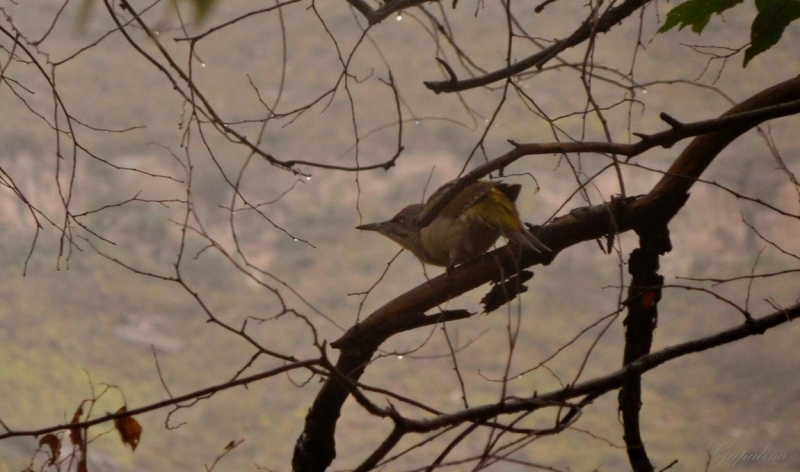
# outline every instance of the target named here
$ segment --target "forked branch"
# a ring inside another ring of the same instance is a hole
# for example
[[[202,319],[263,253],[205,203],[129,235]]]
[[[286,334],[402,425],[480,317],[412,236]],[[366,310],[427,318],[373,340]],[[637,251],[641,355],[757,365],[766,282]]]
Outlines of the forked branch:
[[[666,225],[688,199],[688,191],[716,156],[737,137],[768,118],[759,117],[694,139],[650,192],[644,196],[613,200],[606,204],[576,209],[537,230],[536,236],[556,253],[579,243],[652,225],[654,218]],[[352,380],[357,380],[363,373],[372,355],[387,337],[386,328],[411,313],[423,313],[459,295],[493,280],[503,280],[517,271],[548,260],[543,255],[525,252],[520,261],[501,248],[455,268],[447,275],[439,276],[399,296],[377,310],[330,346],[343,350],[335,367]],[[324,471],[335,458],[334,434],[341,407],[348,395],[348,390],[333,378],[328,378],[309,411],[303,433],[296,443],[293,465],[296,471]],[[665,350],[633,361],[618,374],[586,382],[570,389],[568,394],[554,395],[547,398],[559,401],[594,392],[599,388],[616,389],[630,374],[642,372],[645,364],[648,370],[682,353],[694,352],[737,340],[796,317],[800,307],[794,307],[783,313],[778,313],[712,337]],[[794,78],[765,90],[729,110],[724,117],[794,102],[800,99],[800,78]],[[567,143],[576,147],[570,151],[562,150],[550,152],[585,152],[580,143]],[[498,159],[522,157],[517,149]],[[492,161],[485,166],[501,168],[509,164]]]

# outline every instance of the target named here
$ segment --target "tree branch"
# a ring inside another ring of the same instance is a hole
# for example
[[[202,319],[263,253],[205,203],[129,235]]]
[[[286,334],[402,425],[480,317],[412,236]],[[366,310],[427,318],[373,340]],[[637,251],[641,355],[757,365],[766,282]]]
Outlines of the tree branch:
[[[791,306],[709,336],[666,347],[656,352],[643,356],[619,370],[606,375],[561,389],[531,397],[506,399],[502,402],[469,408],[452,414],[444,414],[428,419],[421,420],[403,419],[404,428],[409,432],[424,433],[468,422],[481,422],[499,415],[533,411],[548,407],[560,405],[569,400],[590,395],[595,399],[606,393],[622,387],[630,377],[639,377],[665,363],[687,355],[700,352],[725,345],[751,336],[764,334],[767,330],[800,318],[800,303]]]
[[[497,81],[506,79],[533,67],[541,67],[564,50],[577,45],[588,39],[593,34],[606,32],[648,2],[650,0],[626,0],[621,4],[608,10],[595,22],[595,17],[591,15],[567,38],[557,41],[550,47],[501,69],[482,76],[463,80],[452,80],[452,77],[445,81],[425,81],[424,86],[438,94],[443,92],[447,93],[456,92],[487,85]]]
[[[606,204],[576,209],[536,231],[536,236],[556,253],[578,243],[646,226],[655,213],[661,221],[669,221],[685,202],[692,185],[719,152],[737,137],[767,118],[760,118],[742,125],[696,138],[683,152],[653,189],[646,196],[612,200]],[[551,256],[525,251],[519,260],[502,247],[455,268],[450,273],[430,280],[387,303],[330,345],[342,351],[336,365],[337,369],[355,381],[360,377],[378,346],[392,335],[383,328],[412,313],[423,313],[459,295],[491,281],[503,280],[520,270],[549,260]],[[304,431],[296,443],[293,461],[294,470],[299,472],[324,471],[335,457],[335,425],[348,392],[336,379],[328,378],[307,414]],[[724,116],[800,100],[800,76],[769,88],[728,111]],[[504,156],[484,165],[480,169],[501,168],[524,154],[519,147]],[[754,325],[747,325],[732,333],[721,333],[722,338],[750,335]],[[624,376],[639,369],[640,358],[624,368]],[[608,389],[617,388],[622,384],[602,379],[580,385],[610,382]],[[583,152],[581,143],[565,143],[574,146],[573,152]],[[574,395],[554,396],[549,399],[562,401]],[[707,347],[701,342],[698,351],[717,345],[712,342]],[[672,358],[668,356],[653,366]],[[580,390],[586,394],[593,390]]]
[[[659,351],[641,357],[613,373],[558,390],[530,397],[505,399],[501,402],[469,408],[452,414],[444,414],[428,419],[416,420],[394,416],[395,426],[392,432],[377,450],[371,454],[368,463],[373,464],[387,452],[384,446],[394,443],[406,433],[425,433],[466,423],[480,424],[491,418],[501,415],[535,411],[544,408],[562,405],[569,400],[581,397],[586,397],[574,407],[579,408],[591,403],[585,399],[595,399],[609,392],[622,387],[632,378],[639,378],[643,374],[671,360],[731,343],[750,336],[763,334],[767,330],[800,318],[800,303],[713,335],[667,347]],[[306,429],[306,433],[299,439],[295,452],[294,471],[324,471],[336,455],[326,463],[321,459],[319,450],[311,449],[297,450],[301,446],[312,446],[307,440],[310,430]],[[309,460],[302,464],[307,468],[298,468],[298,454]],[[322,389],[330,388],[332,376]],[[345,350],[343,356],[349,355]]]
[[[627,366],[636,360],[650,353],[655,328],[657,324],[658,308],[664,277],[658,274],[659,256],[671,248],[665,219],[662,226],[637,230],[640,236],[640,246],[631,253],[629,260],[629,272],[632,276],[627,298],[628,314],[623,323],[626,327],[623,366]],[[632,469],[637,472],[653,472],[654,468],[648,457],[641,437],[639,415],[642,404],[641,395],[641,375],[634,375],[627,379],[620,390],[618,400],[624,431],[623,435]]]
[[[470,184],[491,173],[502,169],[525,156],[564,153],[601,153],[627,156],[628,160],[656,147],[670,148],[676,143],[684,139],[724,131],[729,132],[733,129],[745,128],[745,131],[767,120],[800,113],[800,99],[794,99],[789,101],[763,106],[743,107],[744,103],[739,105],[743,109],[735,112],[737,106],[718,118],[689,123],[683,123],[664,113],[660,117],[670,125],[671,129],[652,134],[634,133],[641,141],[631,144],[604,142],[578,142],[521,144],[511,141],[515,148],[507,153],[478,167],[461,178],[443,194],[439,200],[422,215],[418,223],[422,227],[429,225],[447,204],[466,187]],[[788,86],[785,82],[779,86]]]
[[[59,425],[36,430],[15,431],[8,429],[8,433],[0,434],[0,440],[17,436],[39,436],[50,433],[67,430],[73,428],[86,428],[118,419],[130,417],[188,401],[209,396],[217,392],[243,385],[247,385],[251,383],[297,369],[305,368],[312,369],[322,364],[320,358],[292,363],[261,373],[201,389],[190,393],[152,404],[118,413],[110,414],[83,422]]]

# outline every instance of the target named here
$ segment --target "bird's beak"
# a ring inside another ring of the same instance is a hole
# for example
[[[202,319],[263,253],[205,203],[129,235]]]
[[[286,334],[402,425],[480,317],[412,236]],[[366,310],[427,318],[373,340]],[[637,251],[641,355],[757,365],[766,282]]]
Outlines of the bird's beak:
[[[377,223],[372,223],[361,225],[356,227],[356,229],[360,230],[375,231],[379,231],[380,228],[386,224],[386,222],[379,222]]]

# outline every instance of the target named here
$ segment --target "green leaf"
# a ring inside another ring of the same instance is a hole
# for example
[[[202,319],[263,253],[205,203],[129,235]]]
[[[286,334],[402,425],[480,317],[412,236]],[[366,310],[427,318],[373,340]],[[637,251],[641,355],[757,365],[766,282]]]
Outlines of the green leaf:
[[[743,0],[689,0],[669,11],[665,23],[657,32],[663,33],[677,26],[682,30],[685,26],[690,26],[695,33],[700,34],[710,20],[713,14],[719,14],[743,2]]]
[[[786,27],[792,22],[800,18],[800,0],[755,0],[758,13],[751,27],[751,44],[745,52],[743,66],[746,67],[749,61],[757,55],[767,50],[779,41]]]

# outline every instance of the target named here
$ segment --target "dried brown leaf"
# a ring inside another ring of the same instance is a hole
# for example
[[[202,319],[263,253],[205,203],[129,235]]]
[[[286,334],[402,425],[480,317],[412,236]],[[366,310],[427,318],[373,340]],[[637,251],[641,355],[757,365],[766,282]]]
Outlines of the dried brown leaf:
[[[83,450],[83,439],[80,428],[70,428],[69,438],[72,444],[78,446]],[[83,403],[82,403],[75,412],[72,419],[70,424],[76,424],[80,422],[81,417],[83,414]]]
[[[114,420],[115,428],[119,431],[124,444],[128,444],[134,452],[139,442],[142,431],[141,425],[132,417],[115,418]],[[126,406],[122,406],[116,413],[123,413],[127,411]]]
[[[47,464],[54,466],[60,455],[61,441],[58,437],[53,434],[47,434],[41,438],[39,442],[39,446],[47,445],[50,449],[51,457]]]

